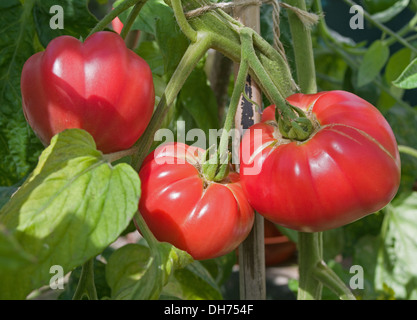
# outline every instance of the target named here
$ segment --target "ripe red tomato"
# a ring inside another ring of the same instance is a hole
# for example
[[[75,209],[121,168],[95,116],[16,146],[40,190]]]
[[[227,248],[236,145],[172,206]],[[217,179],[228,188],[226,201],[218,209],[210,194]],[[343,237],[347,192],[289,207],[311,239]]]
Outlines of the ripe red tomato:
[[[276,109],[275,105],[272,105],[264,109],[262,113],[261,122],[271,121],[275,121],[275,115]]]
[[[103,31],[94,34],[86,39],[84,43],[70,36],[60,36],[51,41],[45,51],[37,53],[28,59],[24,65],[21,78],[21,84],[23,111],[28,122],[43,143],[47,145],[55,134],[69,128],[80,128],[89,132],[95,140],[98,149],[105,153],[113,152],[130,148],[142,134],[149,122],[153,112],[155,96],[151,69],[144,60],[126,47],[122,38],[116,33]]]
[[[309,139],[303,142],[291,141],[282,138],[275,122],[266,122],[253,125],[244,135],[241,145],[241,162],[240,166],[241,184],[252,207],[270,221],[295,230],[307,232],[321,231],[342,226],[381,209],[390,202],[398,190],[400,179],[400,161],[398,149],[392,130],[380,112],[368,102],[351,93],[343,91],[329,91],[311,95],[297,94],[290,96],[287,100],[293,105],[303,109],[316,126],[315,131]],[[269,110],[264,120],[270,120]]]
[[[122,30],[124,25],[123,24],[119,18],[120,17],[115,17],[117,18],[113,19],[111,23],[113,30],[119,34],[120,34]]]
[[[200,148],[188,146],[181,143],[171,143],[160,146],[146,158],[139,173],[142,184],[142,192],[139,206],[139,210],[153,234],[159,241],[168,242],[180,249],[186,251],[196,260],[208,259],[224,255],[232,251],[246,238],[252,227],[254,219],[254,213],[243,194],[237,173],[232,172],[220,183],[205,180],[201,174],[199,161],[204,151]]]

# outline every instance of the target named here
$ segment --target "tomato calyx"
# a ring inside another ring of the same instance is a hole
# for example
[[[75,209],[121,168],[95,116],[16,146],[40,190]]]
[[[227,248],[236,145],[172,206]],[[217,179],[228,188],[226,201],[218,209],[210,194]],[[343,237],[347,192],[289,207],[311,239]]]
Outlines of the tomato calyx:
[[[278,124],[279,130],[282,136],[287,139],[299,141],[304,141],[308,139],[312,134],[315,130],[313,123],[305,113],[304,111],[297,107],[287,103],[289,107],[293,110],[293,117],[286,116],[280,109],[277,110],[276,115],[276,119]]]
[[[212,157],[209,157],[210,151],[212,148],[211,146],[203,155],[201,159],[201,168],[200,172],[202,176],[206,182],[219,182],[225,179],[228,175],[230,171],[230,167],[231,153],[229,152],[221,154],[217,151]]]

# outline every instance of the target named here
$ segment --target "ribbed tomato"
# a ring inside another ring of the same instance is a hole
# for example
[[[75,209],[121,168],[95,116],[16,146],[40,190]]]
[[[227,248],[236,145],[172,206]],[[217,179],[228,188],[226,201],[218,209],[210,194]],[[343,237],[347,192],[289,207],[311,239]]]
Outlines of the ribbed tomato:
[[[80,128],[89,132],[93,137],[99,150],[106,153],[127,149],[133,145],[144,131],[149,122],[153,112],[155,98],[152,74],[149,65],[139,56],[127,48],[122,38],[116,33],[103,31],[95,33],[82,42],[71,36],[61,36],[52,40],[44,51],[37,53],[29,58],[24,65],[21,78],[21,86],[23,109],[27,121],[43,143],[48,145],[53,135],[70,128]]]
[[[400,181],[400,159],[397,144],[391,128],[380,112],[368,102],[351,93],[343,91],[329,91],[310,95],[294,94],[287,99],[289,103],[304,110],[315,126],[313,134],[305,141],[300,142],[283,139],[274,120],[253,125],[244,135],[241,145],[241,161],[240,165],[241,183],[250,204],[257,211],[270,221],[295,230],[307,232],[321,231],[342,226],[381,209],[391,201],[397,192]],[[269,110],[264,113],[263,121],[274,119],[273,112]]]
[[[142,192],[139,206],[139,210],[151,231],[159,241],[168,242],[180,249],[187,251],[194,259],[201,260],[217,257],[231,252],[246,238],[252,227],[254,219],[254,213],[243,193],[237,173],[232,172],[223,180],[219,183],[205,180],[201,172],[201,167],[199,162],[205,150],[179,143],[161,145],[146,158],[139,173],[142,183]]]

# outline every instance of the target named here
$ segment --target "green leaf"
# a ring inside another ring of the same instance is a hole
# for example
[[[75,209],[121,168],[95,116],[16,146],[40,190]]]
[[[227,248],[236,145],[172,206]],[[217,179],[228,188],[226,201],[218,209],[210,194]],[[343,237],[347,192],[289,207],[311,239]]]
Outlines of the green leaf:
[[[149,265],[151,256],[149,247],[137,244],[128,244],[113,252],[108,261],[106,268],[106,279],[111,289],[111,297],[121,299],[125,298],[127,299],[130,293],[130,290],[136,282],[140,280],[146,272]]]
[[[412,53],[409,48],[402,48],[392,55],[389,60],[387,64],[385,69],[384,78],[388,85],[389,89],[389,93],[385,91],[381,91],[377,106],[383,113],[392,107],[397,103],[397,99],[393,98],[395,97],[401,100],[404,94],[404,89],[399,88],[393,85],[392,82],[399,77],[402,72],[407,66],[411,62]]]
[[[7,186],[13,185],[23,178],[35,165],[38,157],[43,147],[26,122],[21,106],[20,77],[23,65],[28,58],[34,54],[38,46],[32,15],[33,1],[25,1],[23,5],[17,0],[0,1],[0,28],[3,32],[0,38],[0,185]]]
[[[113,166],[104,159],[102,153],[96,150],[93,138],[85,131],[78,129],[65,130],[53,138],[49,147],[41,154],[38,165],[24,183],[0,212],[0,223],[13,233],[21,247],[38,259],[36,264],[27,265],[19,275],[10,274],[0,269],[0,281],[2,285],[1,298],[25,298],[30,291],[48,283],[50,278],[49,270],[52,265],[60,265],[66,273],[98,254],[118,237],[125,229],[137,210],[140,193],[140,180],[133,168],[123,163]]]
[[[13,186],[9,187],[0,187],[0,210],[2,206],[7,203],[10,198],[13,194],[18,188],[16,186]]]
[[[346,61],[338,55],[334,53],[323,50],[318,50],[315,54],[315,64],[316,68],[317,78],[318,85],[322,91],[328,90],[343,89],[343,83],[344,77],[347,67]]]
[[[323,252],[323,257],[324,261],[330,261],[331,259],[335,259],[336,256],[342,252],[344,245],[344,233],[342,228],[337,228],[335,229],[327,230],[323,232],[323,246],[325,249]]]
[[[397,79],[392,82],[396,87],[404,89],[412,89],[417,88],[417,58],[416,58],[407,66],[399,76]]]
[[[184,300],[221,300],[222,296],[219,288],[217,284],[208,272],[199,261],[194,261],[194,262],[182,269],[175,270],[172,278],[168,284],[163,288],[163,295],[169,296],[170,298],[175,297]]]
[[[389,57],[389,47],[383,42],[378,40],[373,42],[373,43],[366,52],[361,63],[359,67],[357,83],[359,87],[363,86],[373,81],[379,74],[386,63]]]
[[[366,0],[364,1],[360,1],[362,2],[364,6],[366,11],[367,11],[371,14],[375,14],[375,13],[383,11],[387,9],[397,2],[397,0]]]
[[[359,238],[358,238],[355,244],[352,261],[352,265],[357,265],[363,267],[364,275],[363,279],[364,283],[363,285],[363,289],[359,289],[354,293],[359,296],[363,299],[377,299],[377,293],[375,289],[375,285],[374,281],[375,277],[375,271],[377,263],[378,251],[378,247],[380,244],[380,237],[373,235],[365,235]]]
[[[36,0],[33,10],[33,17],[35,22],[35,26],[41,43],[45,48],[52,39],[64,35],[69,35],[79,39],[80,37],[84,39],[86,38],[92,28],[97,24],[97,20],[88,10],[87,6],[89,1],[87,0],[66,0],[57,2],[56,0]],[[57,28],[51,28],[50,23],[51,22],[56,24],[55,17],[59,17],[59,11],[54,11],[50,14],[51,6],[58,5],[62,8],[63,18],[63,29]]]
[[[417,230],[417,192],[413,192],[408,195],[404,194],[400,197],[396,199],[387,207],[383,230],[381,236],[382,241],[379,248],[378,257],[378,261],[375,278],[376,286],[378,290],[384,290],[384,284],[393,289],[395,293],[395,297],[399,299],[409,299],[413,300],[417,299],[417,270],[415,267],[417,264],[417,240],[416,236]]]
[[[180,29],[173,15],[168,19],[160,19],[156,20],[156,39],[158,43],[161,50],[161,53],[164,59],[165,73],[168,74],[169,79],[174,72],[189,45],[189,41]]]
[[[398,144],[411,147],[417,150],[417,126],[415,125],[417,122],[417,110],[411,107],[395,106],[388,110],[388,112],[384,115],[392,128]],[[409,155],[401,153],[400,155],[401,159],[401,181],[399,193],[411,190],[416,180],[417,174],[417,159]]]
[[[163,57],[162,57],[158,43],[155,41],[142,41],[139,45],[135,52],[140,56],[147,62],[150,67],[152,72],[153,80],[155,91],[155,106],[157,106],[159,102],[165,91],[166,86],[166,82],[164,80],[164,74],[165,70]],[[168,116],[166,116],[164,121],[169,121]],[[172,113],[172,109],[170,112]]]
[[[148,0],[142,8],[138,16],[132,25],[131,30],[139,30],[155,35],[156,33],[156,24],[158,20],[174,19],[173,12],[171,8],[162,0]],[[126,23],[127,20],[132,8],[131,8],[121,13],[119,17],[122,23]],[[113,8],[117,7],[121,3],[125,0],[118,0],[113,4]]]
[[[33,263],[37,261],[34,257],[23,250],[15,238],[5,227],[0,224],[0,270],[6,270],[6,272],[11,272],[15,273],[18,269],[29,263]]]
[[[167,243],[157,243],[157,249],[153,251],[144,245],[136,244],[128,244],[115,251],[110,257],[106,269],[106,278],[111,290],[113,299],[134,300],[158,299],[171,274],[177,269],[183,267],[193,260],[189,255]]]
[[[379,22],[384,23],[389,21],[395,17],[400,13],[408,6],[409,2],[409,0],[400,0],[398,1],[390,1],[391,4],[393,4],[383,11],[381,11],[372,15],[373,19]],[[377,1],[380,2],[382,1]]]
[[[160,53],[160,49],[156,41],[142,41],[136,51],[139,56],[140,56],[147,62],[151,69],[152,73],[161,76],[164,74],[164,61],[162,56]]]
[[[214,94],[209,84],[205,73],[203,67],[198,67],[193,70],[182,88],[178,97],[178,101],[177,103],[189,113],[195,122],[197,126],[205,132],[207,137],[209,134],[209,130],[219,128],[219,125],[217,111],[217,102]]]
[[[412,54],[411,49],[407,48],[402,48],[396,52],[390,57],[388,62],[386,66],[384,77],[387,82],[390,83],[399,77],[403,71],[409,64],[411,60]]]
[[[384,215],[379,212],[369,215],[358,220],[343,227],[342,227],[341,231],[343,231],[343,239],[344,243],[343,250],[342,254],[349,257],[354,256],[357,249],[359,245],[358,244],[364,236],[378,236],[380,233],[382,223]]]
[[[236,263],[236,253],[237,252],[233,251],[228,254],[212,259],[205,260],[199,261],[209,272],[215,281],[220,287],[224,282],[228,280],[232,272],[233,267]]]
[[[410,62],[412,57],[412,51],[408,48],[402,48],[392,55],[389,60],[386,66],[384,74],[384,78],[389,88],[389,93],[382,91],[378,101],[378,107],[382,112],[386,112],[386,111],[397,103],[397,101],[394,97],[395,97],[401,100],[404,94],[404,89],[399,88],[393,85],[392,82],[399,77],[402,72],[407,66]],[[393,97],[390,95],[395,95]]]
[[[97,293],[98,299],[106,299],[110,297],[110,288],[106,282],[105,273],[106,264],[94,258],[94,282]],[[64,290],[59,296],[58,300],[72,300],[75,293],[81,276],[82,266],[80,266],[73,270],[71,273],[67,284],[65,285]]]

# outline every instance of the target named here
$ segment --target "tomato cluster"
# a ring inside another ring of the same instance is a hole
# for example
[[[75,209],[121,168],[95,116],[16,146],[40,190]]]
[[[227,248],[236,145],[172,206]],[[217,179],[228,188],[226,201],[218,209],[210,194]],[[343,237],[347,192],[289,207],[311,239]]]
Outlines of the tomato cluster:
[[[306,141],[294,141],[282,137],[275,119],[275,105],[264,110],[263,122],[249,128],[242,139],[240,151],[240,174],[231,169],[221,182],[210,181],[203,173],[204,150],[180,143],[164,144],[149,154],[143,163],[139,173],[142,183],[142,193],[138,209],[157,240],[168,242],[188,252],[196,259],[207,259],[217,257],[232,251],[246,238],[253,225],[255,210],[272,222],[303,232],[316,232],[342,226],[383,208],[396,194],[400,180],[400,161],[396,140],[388,123],[376,108],[354,94],[342,91],[330,91],[311,95],[295,94],[287,98],[290,104],[303,110],[313,125],[313,133]],[[50,42],[45,51],[33,55],[24,65],[21,81],[23,109],[27,121],[44,144],[48,144],[52,136],[68,128],[83,128],[92,135],[99,150],[105,153],[128,149],[137,141],[147,127],[153,112],[155,97],[151,70],[145,61],[126,47],[122,38],[114,32],[97,32],[83,42],[68,36],[59,37]]]

